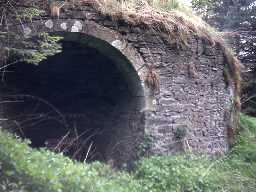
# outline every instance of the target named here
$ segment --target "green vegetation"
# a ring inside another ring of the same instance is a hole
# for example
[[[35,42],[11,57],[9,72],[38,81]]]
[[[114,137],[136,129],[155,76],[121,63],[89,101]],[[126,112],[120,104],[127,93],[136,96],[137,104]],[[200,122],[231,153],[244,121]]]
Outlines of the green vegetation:
[[[71,192],[89,191],[106,192],[110,191],[127,192],[137,191],[138,187],[135,180],[131,179],[131,176],[126,173],[116,173],[106,166],[98,163],[91,164],[91,165],[76,163],[60,154],[55,154],[44,149],[38,150],[31,149],[28,145],[28,141],[22,141],[18,138],[14,137],[2,130],[1,129],[0,140],[0,162],[1,166],[0,175],[0,191],[3,192],[4,188],[13,187],[4,191],[15,191],[15,189],[25,189],[21,191],[28,191],[35,192],[33,191],[48,192],[57,192],[66,191]]]
[[[56,54],[61,52],[62,48],[59,42],[62,38],[57,36],[46,33],[46,32],[39,33],[35,32],[37,31],[34,24],[33,26],[33,19],[42,19],[41,16],[47,12],[43,9],[35,5],[35,2],[32,3],[30,8],[24,5],[21,9],[18,6],[18,2],[12,1],[4,0],[1,2],[0,11],[2,14],[0,22],[0,25],[5,26],[11,25],[11,22],[17,22],[21,27],[24,33],[16,32],[6,31],[7,27],[2,27],[0,33],[1,48],[0,49],[0,55],[3,59],[1,60],[0,64],[8,66],[8,65],[20,62],[25,62],[33,64],[37,64],[48,57]],[[32,27],[27,27],[28,22],[32,24]]]
[[[187,15],[193,15],[192,13],[192,9],[188,6],[185,5],[182,1],[178,0],[165,0],[167,1],[161,0],[153,0],[152,5],[154,8],[163,10],[168,11],[172,11],[177,10],[182,12]]]
[[[35,17],[39,17],[46,12],[43,10],[38,9],[34,7],[30,7],[32,8],[26,8],[19,13],[17,13],[16,17],[21,21],[23,20],[24,22],[27,18],[30,22],[33,22],[33,18]]]
[[[6,62],[8,61],[7,65],[10,63],[17,62],[21,62],[23,61],[30,64],[34,64],[36,65],[43,60],[50,56],[52,56],[56,54],[61,52],[62,50],[61,44],[59,43],[62,38],[63,37],[52,35],[44,32],[29,38],[25,39],[24,39],[18,34],[14,34],[10,33],[0,36],[0,40],[4,42],[5,41],[9,41],[10,37],[11,38],[16,40],[16,45],[12,47],[4,47],[0,55],[4,58],[6,58]],[[5,54],[6,56],[3,55]],[[8,54],[8,59],[7,57]]]
[[[22,57],[26,63],[37,64],[48,57],[56,54],[61,52],[62,50],[62,48],[59,42],[62,38],[62,37],[51,35],[47,33],[39,33],[35,40],[31,40],[31,44],[27,44],[27,48],[25,44],[25,46],[27,49],[31,48],[35,51],[26,52],[24,56]]]
[[[59,192],[63,191],[70,192],[78,192],[82,191],[101,192],[115,191],[122,192],[200,192],[226,191],[231,192],[249,191],[252,192],[256,190],[256,118],[241,115],[241,119],[243,132],[237,138],[236,145],[228,155],[224,157],[215,159],[205,156],[197,156],[189,154],[165,157],[152,157],[139,161],[136,169],[133,173],[121,172],[116,171],[107,166],[97,162],[90,164],[84,164],[75,162],[60,154],[55,154],[44,149],[36,150],[29,147],[29,141],[23,141],[19,138],[15,137],[3,130],[0,131],[0,192],[24,192],[28,191],[51,192]]]

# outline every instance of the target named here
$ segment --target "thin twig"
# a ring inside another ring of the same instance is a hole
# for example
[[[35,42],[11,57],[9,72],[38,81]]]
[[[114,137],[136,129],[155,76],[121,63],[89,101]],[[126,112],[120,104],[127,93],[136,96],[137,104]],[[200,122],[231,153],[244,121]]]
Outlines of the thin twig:
[[[244,100],[243,100],[241,104],[243,104],[251,100],[252,99],[256,98],[256,94],[255,94],[251,96]]]
[[[87,151],[87,153],[83,163],[85,163],[86,162],[90,151],[93,144],[93,143],[92,141]]]
[[[81,137],[90,131],[92,129],[89,129],[85,131],[77,137],[76,137],[72,140],[71,141],[68,146],[64,148],[64,150],[68,150],[71,146],[72,148],[72,146],[75,142],[79,140],[80,136]],[[85,140],[86,142],[88,141],[86,140]],[[82,145],[84,143],[83,141]]]
[[[15,120],[13,121],[18,128],[23,138],[24,137],[25,139],[25,135],[20,124]]]
[[[20,103],[25,101],[21,100],[17,100],[15,101],[1,101],[0,104],[11,103]]]
[[[67,135],[64,135],[60,141],[58,143],[54,149],[54,151],[58,149],[60,147],[62,143],[67,137],[70,133],[69,131],[65,134]]]
[[[5,66],[0,67],[0,70],[2,70],[10,66],[18,63],[19,62],[21,61],[16,61],[14,62],[13,62],[9,64],[3,65]]]
[[[65,116],[63,115],[59,109],[52,104],[46,100],[40,97],[31,95],[19,94],[21,95],[8,95],[7,97],[23,98],[28,98],[39,101],[42,103],[46,104],[48,106],[59,115],[62,119],[65,126],[66,127],[68,126],[67,123]]]

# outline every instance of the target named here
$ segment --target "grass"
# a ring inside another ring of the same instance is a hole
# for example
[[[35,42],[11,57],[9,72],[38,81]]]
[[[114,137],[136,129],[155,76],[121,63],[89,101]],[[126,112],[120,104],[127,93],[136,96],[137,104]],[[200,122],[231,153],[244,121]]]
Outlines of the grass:
[[[131,176],[126,173],[116,173],[108,167],[99,163],[95,163],[90,165],[74,162],[68,158],[60,154],[56,154],[52,152],[42,149],[38,150],[32,149],[28,146],[29,142],[27,141],[23,141],[1,130],[0,139],[0,163],[1,167],[0,182],[0,191],[2,192],[5,187],[6,189],[7,182],[13,184],[17,189],[21,188],[25,191],[56,192],[66,191],[70,192],[91,191],[103,192],[113,191],[128,192],[136,191],[137,187],[130,178]]]
[[[32,192],[36,191],[41,192],[88,192],[117,192],[170,192],[174,191],[181,192],[242,192],[252,192],[256,191],[256,118],[241,115],[241,119],[243,131],[237,138],[235,146],[226,157],[213,158],[206,156],[187,154],[176,156],[159,156],[143,159],[138,162],[136,170],[132,173],[128,173],[123,171],[115,171],[106,165],[96,162],[92,164],[84,164],[75,162],[60,154],[55,154],[44,149],[36,150],[29,147],[29,141],[24,141],[0,129],[0,192]]]

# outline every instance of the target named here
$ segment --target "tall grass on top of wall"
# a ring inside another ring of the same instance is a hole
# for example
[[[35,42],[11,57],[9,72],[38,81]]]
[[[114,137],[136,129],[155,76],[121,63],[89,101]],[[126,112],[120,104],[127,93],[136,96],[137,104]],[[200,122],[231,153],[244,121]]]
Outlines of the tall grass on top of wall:
[[[192,8],[184,4],[182,1],[178,0],[104,0],[103,3],[104,4],[110,6],[110,5],[113,6],[117,7],[120,9],[133,10],[131,9],[142,7],[140,8],[145,8],[146,6],[150,6],[156,9],[168,11],[171,11],[178,10],[185,13],[186,14],[194,15],[192,12]]]

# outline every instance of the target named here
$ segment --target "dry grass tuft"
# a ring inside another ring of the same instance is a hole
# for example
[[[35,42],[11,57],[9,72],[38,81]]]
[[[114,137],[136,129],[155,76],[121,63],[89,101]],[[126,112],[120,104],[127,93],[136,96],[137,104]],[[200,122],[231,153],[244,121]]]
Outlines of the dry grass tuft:
[[[227,63],[227,68],[229,75],[230,73],[229,78],[230,84],[233,85],[234,89],[234,98],[233,102],[235,109],[235,110],[240,111],[241,107],[240,97],[241,91],[241,74],[240,76],[241,66],[240,61],[237,59],[231,49],[227,48],[224,43],[221,43],[220,45],[223,51],[225,60],[225,63]]]
[[[0,51],[0,65],[1,67],[5,65],[6,63],[7,57],[8,59],[8,53],[6,49],[1,48]]]
[[[168,38],[169,43],[176,44],[177,48],[189,48],[189,41],[191,37],[196,36],[213,46],[219,46],[223,51],[228,70],[230,85],[234,86],[235,92],[234,103],[238,103],[236,99],[240,97],[240,83],[241,79],[240,74],[240,64],[238,60],[230,49],[228,49],[222,37],[212,28],[199,17],[195,16],[189,8],[180,4],[175,3],[174,1],[146,0],[77,0],[74,4],[78,3],[81,5],[88,5],[92,7],[103,15],[110,17],[114,21],[121,21],[126,23],[131,26],[139,26],[153,31],[158,34]],[[153,83],[148,75],[149,83]],[[239,111],[239,104],[235,104],[235,105]],[[160,2],[165,2],[168,4],[164,4]],[[166,6],[169,11],[165,10]]]
[[[182,45],[188,46],[188,41],[192,34],[195,34],[200,37],[206,39],[214,45],[214,30],[209,30],[209,26],[200,18],[193,15],[190,9],[184,7],[184,12],[177,10],[172,10],[166,11],[160,6],[156,4],[150,5],[144,0],[128,0],[124,1],[110,0],[82,0],[81,3],[85,5],[89,5],[93,7],[102,14],[108,16],[117,21],[120,20],[124,21],[128,24],[134,26],[144,26],[159,33],[168,34],[170,42],[174,43],[174,42]]]
[[[240,63],[231,50],[228,49],[222,37],[212,28],[199,17],[195,16],[186,6],[179,6],[175,9],[171,9],[167,11],[162,8],[165,6],[159,6],[159,1],[152,1],[157,3],[154,3],[149,4],[147,0],[128,0],[124,1],[120,0],[81,0],[82,4],[90,5],[102,14],[111,18],[116,21],[121,20],[132,26],[143,26],[161,35],[167,35],[168,41],[172,44],[176,44],[178,49],[179,48],[189,47],[189,40],[192,36],[196,36],[199,38],[204,40],[213,46],[218,46],[222,49],[230,76],[230,84],[234,85],[235,93],[235,99],[239,98],[241,85],[240,83],[241,79],[240,74]]]
[[[154,93],[159,93],[160,89],[160,85],[159,76],[155,70],[153,66],[149,66],[147,70],[149,71],[146,73],[145,80],[144,80],[147,87],[151,89]]]

